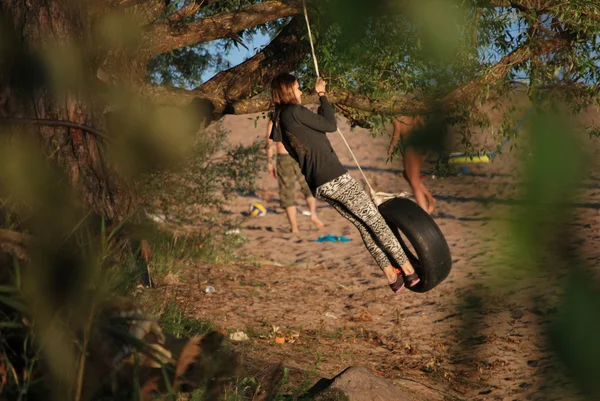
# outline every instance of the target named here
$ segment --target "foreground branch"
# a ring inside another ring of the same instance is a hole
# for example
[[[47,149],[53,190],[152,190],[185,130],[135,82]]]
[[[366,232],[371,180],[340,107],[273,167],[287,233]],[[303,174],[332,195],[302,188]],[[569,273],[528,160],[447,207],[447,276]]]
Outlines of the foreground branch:
[[[0,229],[0,243],[9,243],[15,245],[24,246],[29,245],[32,241],[32,237],[28,235],[18,232],[4,229]]]
[[[4,229],[0,229],[0,256],[3,254],[13,255],[22,260],[28,260],[27,247],[32,244],[33,239],[31,236],[18,232]]]

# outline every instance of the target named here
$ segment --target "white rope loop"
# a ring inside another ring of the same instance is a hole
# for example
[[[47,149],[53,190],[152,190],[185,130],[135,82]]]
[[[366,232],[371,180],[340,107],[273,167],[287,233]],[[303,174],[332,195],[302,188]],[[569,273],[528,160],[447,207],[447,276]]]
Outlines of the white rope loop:
[[[310,43],[312,56],[316,73],[317,77],[321,76],[320,75],[314,45],[310,26],[306,4],[305,0],[303,0],[303,4],[304,14],[307,26],[307,28],[309,36],[309,41]]]
[[[376,204],[378,203],[376,198],[377,196],[370,183],[363,171],[351,148],[339,128],[337,128],[337,131],[342,138],[350,153],[362,176],[370,190],[371,196],[374,200]],[[313,40],[305,0],[303,0],[304,16],[305,16],[311,49],[311,51],[317,77],[321,77],[320,76]]]

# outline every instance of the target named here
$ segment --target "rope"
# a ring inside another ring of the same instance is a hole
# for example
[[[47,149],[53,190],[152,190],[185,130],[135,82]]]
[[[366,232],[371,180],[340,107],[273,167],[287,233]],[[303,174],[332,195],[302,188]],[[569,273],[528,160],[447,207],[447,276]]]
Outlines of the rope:
[[[363,171],[351,148],[342,132],[337,127],[337,131],[343,140],[350,153],[364,180],[369,188],[372,199],[377,206],[389,199],[396,197],[406,197],[407,193],[394,194],[379,192],[375,192]],[[317,77],[320,77],[320,75],[314,45],[305,0],[303,0],[303,7],[309,38],[312,56]]]
[[[303,0],[303,4],[304,14],[307,26],[309,36],[309,40],[311,48],[312,57],[317,77],[321,76],[320,75],[316,56],[315,51],[312,35],[307,11],[306,4],[305,0]]]

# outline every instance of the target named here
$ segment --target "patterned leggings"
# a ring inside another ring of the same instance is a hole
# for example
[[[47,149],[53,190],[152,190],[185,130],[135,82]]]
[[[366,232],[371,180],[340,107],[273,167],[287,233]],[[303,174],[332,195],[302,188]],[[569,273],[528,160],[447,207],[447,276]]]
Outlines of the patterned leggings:
[[[324,200],[337,210],[340,214],[351,222],[357,227],[368,250],[382,269],[390,265],[390,256],[400,266],[406,262],[407,258],[399,242],[367,194],[350,175],[347,173],[318,187],[316,191],[317,198]]]

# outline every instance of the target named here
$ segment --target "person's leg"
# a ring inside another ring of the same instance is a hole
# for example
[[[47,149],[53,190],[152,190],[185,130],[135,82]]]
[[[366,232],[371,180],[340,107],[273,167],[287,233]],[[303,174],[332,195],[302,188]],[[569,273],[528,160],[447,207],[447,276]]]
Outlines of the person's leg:
[[[361,221],[348,211],[343,204],[335,200],[324,197],[322,198],[335,209],[341,215],[357,227],[362,238],[366,248],[373,257],[388,279],[388,283],[392,283],[396,281],[397,275],[389,259],[370,231],[363,225]]]
[[[277,175],[279,188],[280,202],[281,206],[285,211],[290,227],[292,233],[296,233],[299,232],[296,216],[297,213],[295,203],[295,178],[293,174],[293,170],[288,159],[290,159],[294,162],[290,155],[283,155],[279,154],[277,158]]]
[[[295,172],[296,178],[300,185],[301,190],[305,197],[307,206],[311,214],[310,218],[311,222],[318,230],[323,229],[324,225],[317,215],[316,200],[313,195],[297,163],[295,165]]]
[[[399,242],[369,197],[349,174],[346,174],[318,188],[318,195],[332,205],[343,216],[352,222],[359,230],[367,248],[387,276],[390,283],[396,280],[396,270],[389,261],[388,256],[392,257],[406,275],[413,275],[415,271],[403,250]],[[412,285],[416,285],[418,280],[415,276]]]
[[[427,152],[418,149],[408,143],[404,151],[403,157],[404,171],[403,176],[409,184],[417,202],[427,213],[432,213],[434,209],[436,201],[427,189],[421,179],[421,169],[427,157]],[[423,117],[405,117],[400,120],[396,119],[393,121],[394,125],[394,131],[393,138],[396,138],[395,145],[401,140],[406,144],[409,138],[417,128],[422,127],[424,123]]]
[[[426,158],[426,154],[420,152],[413,148],[407,148],[405,151],[403,160],[404,166],[404,177],[410,185],[417,202],[423,209],[429,213],[432,213],[434,209],[436,201],[427,189],[421,179],[421,168]]]
[[[294,233],[298,233],[299,231],[296,218],[297,212],[296,206],[289,206],[285,208],[285,212],[289,223],[291,228],[291,232]]]
[[[319,230],[323,229],[326,225],[319,219],[317,215],[316,204],[316,198],[311,195],[307,197],[306,196],[306,200],[307,206],[311,214],[311,218],[310,219],[312,224]]]

